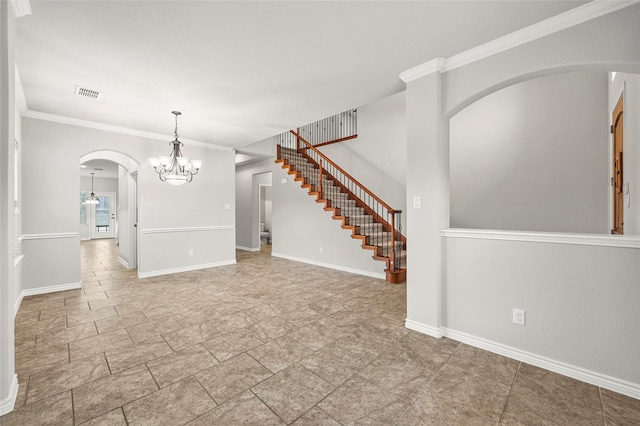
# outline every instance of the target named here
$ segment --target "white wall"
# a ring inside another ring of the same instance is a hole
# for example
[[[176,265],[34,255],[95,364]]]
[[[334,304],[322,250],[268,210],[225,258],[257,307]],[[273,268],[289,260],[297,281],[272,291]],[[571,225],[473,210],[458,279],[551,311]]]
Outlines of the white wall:
[[[17,296],[15,287],[14,218],[15,214],[14,201],[14,158],[16,130],[15,111],[15,70],[14,51],[15,17],[7,1],[0,3],[0,328],[0,416],[13,409],[18,384],[15,372],[14,343],[14,307]]]
[[[358,107],[358,137],[344,142],[320,147],[320,151],[372,191],[393,208],[406,211],[406,93],[404,91],[362,106]]]
[[[451,206],[451,227],[468,228],[608,234],[610,230],[608,217],[609,173],[607,98],[607,74],[602,72],[580,72],[560,74],[531,80],[508,87],[485,97],[464,109],[450,120]]]
[[[309,196],[307,191],[278,165],[274,165],[272,190],[273,202],[272,235],[272,255],[375,277],[384,279],[385,263],[371,259],[374,252],[362,249],[360,241],[350,237],[350,232],[342,229],[339,222],[332,219],[332,214],[323,210],[323,205],[317,203],[314,197]],[[282,183],[281,179],[286,179],[287,183]]]
[[[640,302],[640,249],[633,248],[592,246],[570,243],[549,243],[450,237],[445,239],[445,284],[443,288],[443,326],[448,329],[446,335],[471,342],[508,355],[588,381],[601,380],[598,384],[621,391],[637,392],[640,384],[640,365],[638,361],[640,320],[639,310]],[[512,324],[512,308],[525,309],[526,326]]]
[[[409,210],[407,239],[415,242],[410,246],[407,275],[407,327],[436,336],[444,335],[587,381],[640,399],[640,375],[637,360],[640,319],[639,259],[640,241],[637,236],[590,235],[583,238],[599,240],[596,247],[585,247],[577,235],[550,236],[543,233],[519,233],[516,238],[505,237],[501,231],[488,240],[482,231],[448,230],[449,208],[449,117],[493,91],[533,78],[571,71],[640,71],[640,51],[636,42],[640,37],[640,5],[634,5],[548,35],[543,31],[537,38],[509,40],[511,48],[504,40],[449,58],[428,63],[418,71],[406,73],[408,108],[407,174],[408,200],[419,194],[424,208]],[[513,329],[510,322],[513,307],[531,310],[536,314],[525,327]],[[453,242],[450,235],[465,231],[465,236]],[[593,2],[584,6],[598,8],[608,2]]]
[[[32,171],[24,176],[23,188],[24,200],[23,233],[41,236],[30,241],[29,252],[25,246],[24,270],[39,268],[35,254],[43,252],[35,245],[46,246],[55,251],[51,241],[44,242],[44,238],[55,241],[66,256],[65,260],[49,266],[38,275],[25,276],[24,287],[35,289],[72,284],[80,282],[78,223],[79,219],[77,195],[80,184],[79,168],[80,157],[90,152],[107,149],[121,152],[133,158],[141,164],[138,173],[140,252],[138,266],[139,276],[150,276],[235,262],[234,209],[225,210],[225,204],[235,205],[234,184],[234,160],[232,151],[223,151],[187,145],[184,149],[191,158],[201,158],[204,166],[192,182],[181,186],[172,186],[160,181],[147,160],[163,149],[163,142],[140,137],[31,118],[23,118],[23,169]],[[52,198],[57,202],[52,206],[45,201]],[[58,177],[54,180],[48,177],[52,174]]]
[[[93,184],[94,192],[107,192],[118,193],[118,178],[107,178],[94,176],[94,182]],[[91,177],[81,176],[80,181],[80,191],[87,192],[87,195],[91,193],[92,187]]]
[[[625,203],[624,212],[624,235],[640,235],[640,74],[616,73],[615,79],[609,83],[609,100],[608,109],[610,122],[612,112],[622,93],[625,93],[624,104],[624,152],[623,163],[624,180],[629,190],[627,197],[629,205]],[[609,146],[609,162],[611,157],[612,147]],[[610,200],[612,195],[608,195]]]

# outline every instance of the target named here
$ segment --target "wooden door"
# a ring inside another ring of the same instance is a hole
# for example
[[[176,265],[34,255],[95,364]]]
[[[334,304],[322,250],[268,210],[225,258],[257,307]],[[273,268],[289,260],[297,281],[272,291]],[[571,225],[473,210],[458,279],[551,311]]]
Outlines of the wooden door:
[[[621,96],[614,110],[612,117],[613,151],[613,223],[612,234],[623,234],[624,214],[624,195],[623,186],[624,188],[623,161],[623,96]]]

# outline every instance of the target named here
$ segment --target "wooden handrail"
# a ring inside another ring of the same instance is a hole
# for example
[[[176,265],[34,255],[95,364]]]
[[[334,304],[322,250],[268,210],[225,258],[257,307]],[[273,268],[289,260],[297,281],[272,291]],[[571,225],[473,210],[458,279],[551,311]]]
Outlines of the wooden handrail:
[[[303,142],[307,147],[307,148],[312,150],[341,173],[355,184],[364,190],[369,196],[375,200],[391,214],[395,214],[399,211],[392,208],[366,187],[336,164],[333,161],[323,154],[295,131],[293,130],[289,130],[295,137],[296,135],[297,140]]]
[[[312,146],[317,147],[325,146],[333,144],[338,143],[357,138],[358,136],[357,134],[349,136],[345,137],[344,137],[326,142],[319,143]],[[301,149],[309,149],[305,147],[306,148],[298,148]]]

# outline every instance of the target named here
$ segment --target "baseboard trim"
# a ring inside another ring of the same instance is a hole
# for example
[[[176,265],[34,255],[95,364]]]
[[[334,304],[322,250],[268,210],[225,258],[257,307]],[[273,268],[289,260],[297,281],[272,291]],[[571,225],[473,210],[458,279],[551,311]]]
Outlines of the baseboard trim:
[[[205,269],[228,265],[235,264],[236,260],[234,259],[204,264],[193,265],[182,267],[160,270],[151,271],[147,272],[138,272],[138,278],[147,278],[186,272],[197,270]]]
[[[21,292],[18,296],[15,302],[14,307],[14,320],[16,316],[24,296],[23,292]]]
[[[21,298],[27,296],[56,292],[69,290],[80,289],[81,287],[81,282],[76,282],[72,283],[62,284],[57,285],[47,286],[30,289],[23,289],[20,296]]]
[[[442,328],[433,327],[428,325],[423,324],[407,319],[406,319],[405,323],[405,327],[412,330],[434,337],[439,338],[443,337],[443,333]]]
[[[377,273],[353,268],[316,261],[297,257],[279,253],[273,253],[272,251],[272,256],[286,259],[303,263],[311,264],[313,265],[341,271],[366,276],[383,280],[385,280],[386,277],[384,273]]]
[[[118,262],[124,266],[125,268],[129,269],[129,263],[125,260],[122,257],[118,256]]]
[[[18,381],[17,374],[15,374],[11,383],[8,396],[0,401],[0,416],[4,415],[12,411],[14,407],[17,396],[19,386]]]
[[[479,337],[443,327],[442,336],[519,361],[557,373],[637,399],[640,399],[640,384],[630,382],[559,361]],[[407,320],[407,328],[417,331],[431,330],[435,328],[413,321]],[[424,332],[424,334],[432,334]]]
[[[22,290],[18,296],[14,305],[14,319],[20,307],[22,301],[25,296],[29,296],[49,293],[77,289],[81,289],[81,282],[76,283],[72,283],[41,287],[30,289],[26,289]]]
[[[242,246],[237,245],[236,248],[236,249],[245,251],[256,252],[260,251],[260,248],[253,248]]]

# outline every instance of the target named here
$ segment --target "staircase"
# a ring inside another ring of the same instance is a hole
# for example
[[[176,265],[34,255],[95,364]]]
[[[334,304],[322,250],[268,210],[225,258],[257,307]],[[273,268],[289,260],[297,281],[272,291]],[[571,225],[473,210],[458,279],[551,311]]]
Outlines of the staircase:
[[[385,271],[386,281],[390,283],[400,283],[406,281],[406,239],[401,233],[401,211],[391,209],[390,207],[320,152],[295,131],[281,135],[276,162],[291,175],[319,204],[323,204],[324,210],[332,213],[333,219],[340,222],[342,228],[351,232],[351,237],[360,240],[363,249],[372,251],[373,259],[384,262],[386,266]]]

